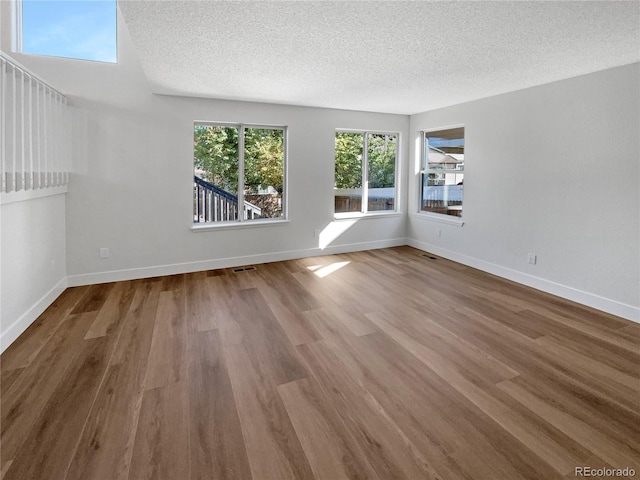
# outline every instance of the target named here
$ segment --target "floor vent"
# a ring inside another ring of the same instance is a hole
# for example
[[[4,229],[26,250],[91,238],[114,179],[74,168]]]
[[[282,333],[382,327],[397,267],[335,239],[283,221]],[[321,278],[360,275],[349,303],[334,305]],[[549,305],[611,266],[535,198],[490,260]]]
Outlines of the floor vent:
[[[434,256],[430,254],[421,254],[420,256],[433,260],[437,260],[437,257]]]
[[[248,271],[254,271],[258,269],[254,266],[247,266],[245,267],[240,267],[232,269],[233,273],[238,273]]]

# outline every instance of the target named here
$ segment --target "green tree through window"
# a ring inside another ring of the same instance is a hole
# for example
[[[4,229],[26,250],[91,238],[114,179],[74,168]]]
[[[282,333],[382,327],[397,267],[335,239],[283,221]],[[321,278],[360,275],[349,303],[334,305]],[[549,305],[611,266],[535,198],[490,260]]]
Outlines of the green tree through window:
[[[335,138],[335,213],[359,212],[363,213],[382,210],[395,210],[396,159],[398,150],[398,135],[394,133],[359,132],[337,131]],[[366,201],[362,201],[362,195],[366,195]]]
[[[285,172],[285,127],[246,127],[238,125],[195,124],[194,129],[194,175],[199,178],[194,180],[194,222],[209,222],[239,220],[252,220],[258,218],[274,218],[284,216],[283,204]],[[243,172],[242,179],[239,172]]]

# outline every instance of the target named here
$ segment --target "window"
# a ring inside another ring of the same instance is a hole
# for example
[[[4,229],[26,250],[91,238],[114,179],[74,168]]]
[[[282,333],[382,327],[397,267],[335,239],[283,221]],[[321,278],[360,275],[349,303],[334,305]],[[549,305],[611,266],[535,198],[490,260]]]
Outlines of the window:
[[[71,1],[47,0],[14,0],[15,11],[14,20],[16,27],[17,50],[23,53],[116,63],[117,59],[116,34],[116,0],[81,0]]]
[[[341,216],[348,216],[357,213],[367,213],[387,211],[396,211],[396,191],[398,140],[399,135],[395,133],[361,132],[337,131],[335,139],[335,174],[334,193],[335,213]]]
[[[286,215],[284,198],[286,187],[285,177],[286,163],[286,127],[233,125],[196,123],[194,127],[194,172],[193,223],[245,222],[260,219],[283,219]]]
[[[454,216],[462,218],[464,166],[464,127],[457,127],[444,130],[426,132],[422,132],[422,168],[420,172],[421,196],[421,211]]]

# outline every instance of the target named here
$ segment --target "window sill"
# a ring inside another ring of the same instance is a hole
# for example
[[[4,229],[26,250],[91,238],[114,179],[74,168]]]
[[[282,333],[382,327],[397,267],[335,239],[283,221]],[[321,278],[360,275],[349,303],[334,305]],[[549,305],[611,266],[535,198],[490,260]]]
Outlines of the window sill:
[[[286,219],[278,219],[276,220],[257,220],[238,222],[205,223],[199,224],[195,224],[191,227],[191,231],[195,233],[199,233],[216,230],[227,230],[275,226],[279,226],[290,223],[290,221]]]
[[[402,212],[392,211],[387,213],[368,213],[364,214],[359,212],[350,213],[342,213],[334,214],[334,220],[338,221],[343,220],[366,219],[376,219],[394,217],[402,217]]]
[[[433,221],[447,224],[461,227],[464,225],[464,221],[459,217],[454,217],[450,215],[441,214],[425,212],[426,213],[413,213],[411,216],[415,218],[419,218],[425,220]]]

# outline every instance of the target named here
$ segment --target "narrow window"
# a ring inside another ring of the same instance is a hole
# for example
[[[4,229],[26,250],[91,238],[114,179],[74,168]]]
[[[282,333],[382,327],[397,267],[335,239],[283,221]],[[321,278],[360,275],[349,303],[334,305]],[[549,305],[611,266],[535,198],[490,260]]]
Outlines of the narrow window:
[[[398,133],[359,132],[337,131],[335,139],[335,174],[334,193],[335,213],[341,216],[348,216],[358,212],[362,214],[385,211],[396,211],[396,192],[398,137]]]
[[[268,128],[244,128],[244,187],[245,219],[262,218],[283,218],[284,165],[284,129]]]
[[[423,143],[422,157],[423,163],[420,173],[421,193],[421,211],[453,216],[462,217],[464,181],[464,127],[458,127],[449,129],[422,133]]]
[[[193,219],[194,223],[240,222],[261,219],[276,219],[285,217],[285,153],[286,127],[203,124],[194,124],[194,178]]]
[[[62,57],[74,59],[116,63],[117,59],[116,0],[82,0],[72,1],[14,0],[16,28],[16,35],[21,53]]]
[[[337,132],[335,143],[335,213],[354,212],[361,212],[362,208],[362,177],[363,150],[364,134],[360,133],[342,132]]]

